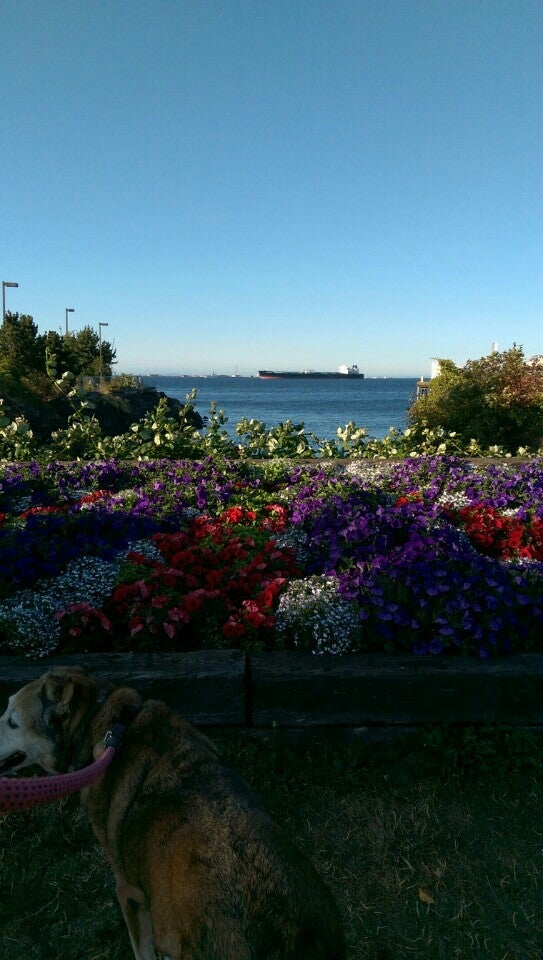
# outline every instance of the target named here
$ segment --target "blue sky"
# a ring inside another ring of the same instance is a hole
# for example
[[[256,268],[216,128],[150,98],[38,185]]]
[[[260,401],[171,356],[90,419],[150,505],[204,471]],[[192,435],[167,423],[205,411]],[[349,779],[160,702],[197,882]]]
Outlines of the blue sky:
[[[19,282],[19,289],[6,291],[7,308],[33,314],[40,330],[64,328],[66,306],[72,307],[71,328],[108,322],[107,337],[116,344],[119,372],[255,373],[259,367],[334,369],[343,362],[356,363],[369,375],[428,375],[431,356],[450,357],[459,363],[488,353],[495,339],[501,350],[520,342],[528,355],[543,353],[542,322],[543,203],[542,194],[543,4],[538,0],[217,0],[3,0],[0,39],[1,142],[0,279]]]

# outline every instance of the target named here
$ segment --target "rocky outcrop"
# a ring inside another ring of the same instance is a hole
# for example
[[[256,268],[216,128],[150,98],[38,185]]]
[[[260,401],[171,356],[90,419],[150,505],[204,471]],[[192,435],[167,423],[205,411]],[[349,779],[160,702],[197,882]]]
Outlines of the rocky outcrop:
[[[3,400],[2,412],[9,420],[24,419],[29,423],[35,437],[41,442],[45,441],[50,437],[52,432],[66,426],[69,418],[74,411],[73,405],[67,397],[60,394],[54,398],[34,393],[29,389],[17,384],[17,389],[13,391],[0,385],[0,394]]]
[[[127,432],[131,425],[155,409],[161,398],[166,399],[171,416],[177,419],[183,404],[151,386],[141,388],[125,388],[117,392],[106,393],[96,390],[88,392],[84,399],[89,402],[88,415],[94,415],[100,424],[104,436],[114,436]],[[69,418],[79,406],[79,400],[72,401],[62,394],[48,397],[32,393],[28,388],[24,389],[19,385],[17,391],[3,390],[3,411],[11,420],[21,416],[28,421],[35,436],[41,441],[47,441],[53,431],[65,428],[68,424]],[[203,426],[202,418],[196,411],[192,411],[190,421],[197,430]]]
[[[160,399],[165,397],[171,416],[177,419],[180,411],[184,405],[153,387],[144,387],[137,389],[128,388],[113,394],[105,394],[98,391],[93,391],[88,394],[87,399],[92,406],[90,412],[94,414],[99,422],[104,436],[115,436],[126,432],[130,426],[155,409]],[[196,429],[200,429],[203,425],[202,417],[196,411],[192,411],[192,415],[189,420]]]

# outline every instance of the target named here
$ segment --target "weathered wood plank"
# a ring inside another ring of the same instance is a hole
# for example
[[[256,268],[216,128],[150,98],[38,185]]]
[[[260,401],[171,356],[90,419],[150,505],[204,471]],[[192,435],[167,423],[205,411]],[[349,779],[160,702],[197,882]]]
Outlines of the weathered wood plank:
[[[251,656],[250,699],[253,725],[257,727],[342,724],[360,726],[370,723],[395,724],[417,724],[434,721],[543,725],[543,654],[526,654],[483,661],[458,657],[421,658],[413,656],[349,655],[340,657],[292,652],[257,653]]]
[[[228,725],[237,726],[245,723],[246,716],[245,697],[245,653],[234,650],[203,650],[183,653],[161,653],[145,652],[56,656],[45,659],[0,656],[0,703],[4,703],[15,690],[56,666],[63,665],[85,666],[98,675],[118,685],[128,685],[137,688],[146,699],[155,698],[163,700],[193,723],[200,725]]]
[[[247,672],[244,652],[210,650],[187,653],[150,653],[74,655],[35,660],[0,656],[0,704],[17,688],[57,665],[83,665],[112,682],[137,687],[145,697],[160,698],[198,725],[238,728],[248,724],[257,731],[266,728],[335,727],[412,726],[434,721],[458,723],[498,723],[543,726],[543,654],[525,654],[483,662],[470,658],[424,658],[382,655],[319,657],[306,653],[284,652],[252,654]]]

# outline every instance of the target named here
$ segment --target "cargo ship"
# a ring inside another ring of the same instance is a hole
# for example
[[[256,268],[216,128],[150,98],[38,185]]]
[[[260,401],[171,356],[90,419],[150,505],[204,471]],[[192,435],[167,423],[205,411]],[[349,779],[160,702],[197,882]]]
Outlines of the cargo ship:
[[[344,364],[338,368],[336,372],[324,372],[312,370],[298,371],[284,371],[258,370],[258,376],[262,379],[364,379],[364,374],[358,368],[357,364],[351,365]]]

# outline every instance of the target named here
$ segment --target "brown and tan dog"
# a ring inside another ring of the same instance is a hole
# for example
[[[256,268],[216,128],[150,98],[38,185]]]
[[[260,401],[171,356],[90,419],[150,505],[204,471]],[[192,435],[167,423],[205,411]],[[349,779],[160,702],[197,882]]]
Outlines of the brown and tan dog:
[[[101,752],[104,735],[130,706],[141,707],[125,733],[121,749],[104,774],[81,795],[93,829],[111,863],[117,884],[117,894],[129,932],[136,960],[155,960],[156,954],[176,960],[345,960],[345,943],[337,909],[328,890],[311,865],[270,817],[258,798],[236,772],[223,762],[211,741],[157,700],[142,703],[135,689],[114,687],[79,670],[63,668],[30,683],[10,698],[7,710],[0,719],[0,770],[38,764],[51,774],[84,767]]]

